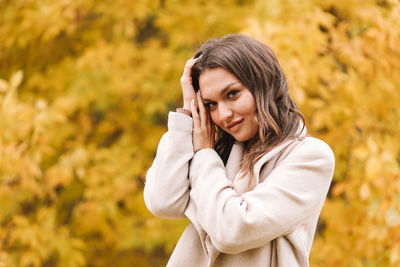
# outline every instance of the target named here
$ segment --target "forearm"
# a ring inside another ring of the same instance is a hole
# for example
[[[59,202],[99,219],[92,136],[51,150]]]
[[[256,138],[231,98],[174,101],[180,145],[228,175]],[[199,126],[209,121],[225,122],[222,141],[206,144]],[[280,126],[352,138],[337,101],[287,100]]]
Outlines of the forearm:
[[[191,130],[192,126],[191,118],[184,115],[171,112],[169,115],[168,126],[168,131],[161,139],[157,150],[157,154],[152,165],[148,171],[146,177],[146,181],[144,191],[144,199],[147,207],[154,215],[162,217],[175,218],[184,217],[184,211],[189,199],[189,182],[188,178],[189,162],[193,155],[192,134]]]

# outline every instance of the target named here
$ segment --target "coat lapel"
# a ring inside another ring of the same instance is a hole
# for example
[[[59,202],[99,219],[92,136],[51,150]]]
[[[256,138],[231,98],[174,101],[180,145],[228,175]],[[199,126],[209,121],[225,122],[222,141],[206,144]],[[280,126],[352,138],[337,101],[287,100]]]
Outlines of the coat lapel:
[[[232,146],[232,148],[226,166],[227,175],[230,181],[234,183],[235,177],[239,171],[241,162],[243,155],[243,143],[237,142]]]
[[[267,153],[259,160],[258,160],[254,166],[255,184],[259,184],[259,176],[262,168],[265,163],[266,163],[283,150],[288,146],[297,140],[303,140],[306,135],[307,135],[307,131],[305,127],[304,128],[302,132],[301,130],[304,124],[300,123],[299,128],[297,132],[299,135],[297,138],[289,140],[277,146]]]
[[[259,176],[262,168],[264,164],[265,164],[269,161],[275,156],[279,153],[290,144],[294,142],[296,140],[294,139],[295,140],[290,140],[283,143],[279,145],[267,153],[259,160],[258,160],[254,166],[254,173],[255,183],[256,185],[259,184]]]

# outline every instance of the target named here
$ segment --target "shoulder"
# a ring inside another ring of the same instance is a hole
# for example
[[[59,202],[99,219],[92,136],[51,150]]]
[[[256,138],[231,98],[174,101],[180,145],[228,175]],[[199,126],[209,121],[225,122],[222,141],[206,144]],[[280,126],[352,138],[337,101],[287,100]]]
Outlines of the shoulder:
[[[288,158],[292,159],[297,157],[301,158],[308,157],[325,157],[334,160],[334,154],[332,150],[328,144],[321,140],[310,136],[302,136],[295,139],[289,140],[281,144],[274,148],[270,151],[265,154],[260,160],[264,163],[268,161],[273,158],[279,161]]]
[[[323,170],[324,172],[333,173],[335,162],[334,155],[330,146],[320,139],[308,136],[303,136],[290,140],[277,146],[258,160],[254,167],[254,172],[258,174],[262,170],[267,173],[272,171],[277,168],[286,167],[292,168],[293,167],[302,169],[307,168]]]
[[[314,163],[315,165],[324,166],[328,168],[333,170],[335,162],[334,154],[331,148],[328,144],[321,140],[313,137],[308,136],[306,137],[298,138],[287,147],[281,154],[281,158],[283,162],[303,162]]]
[[[328,156],[331,157],[335,157],[331,148],[328,144],[321,140],[310,136],[306,137],[298,138],[293,144],[293,150],[298,152],[305,153],[315,153]]]

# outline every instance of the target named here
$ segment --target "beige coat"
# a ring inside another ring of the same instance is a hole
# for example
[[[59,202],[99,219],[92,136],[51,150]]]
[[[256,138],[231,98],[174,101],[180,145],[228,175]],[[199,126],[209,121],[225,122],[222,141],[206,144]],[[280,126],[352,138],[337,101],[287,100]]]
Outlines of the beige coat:
[[[167,218],[182,218],[186,216],[191,221],[180,238],[168,262],[169,267],[207,266],[228,267],[279,266],[284,267],[309,266],[308,260],[319,215],[330,185],[334,168],[334,156],[329,146],[320,140],[306,136],[305,130],[299,138],[285,142],[264,155],[254,166],[256,185],[253,190],[248,190],[248,177],[242,177],[239,169],[244,147],[239,143],[234,144],[226,167],[214,149],[202,149],[194,154],[192,143],[192,118],[179,113],[170,112],[168,122],[168,132],[161,138],[155,159],[147,174],[144,195],[146,206],[156,216]]]

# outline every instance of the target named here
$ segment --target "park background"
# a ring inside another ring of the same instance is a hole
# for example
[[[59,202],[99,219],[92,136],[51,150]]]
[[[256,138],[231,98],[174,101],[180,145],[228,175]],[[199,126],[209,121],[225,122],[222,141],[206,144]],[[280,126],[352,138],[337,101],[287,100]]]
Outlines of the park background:
[[[210,38],[240,32],[264,42],[274,49],[289,81],[290,91],[305,116],[309,133],[328,142],[337,157],[334,180],[322,213],[310,257],[311,266],[400,266],[400,2],[396,0],[223,0],[219,1],[159,0],[0,0],[0,266],[46,267],[111,266],[163,266],[188,221],[157,219],[145,209],[142,194],[146,171],[152,162],[159,139],[166,130],[167,113],[182,104],[179,80],[186,60],[191,57],[200,44]]]

